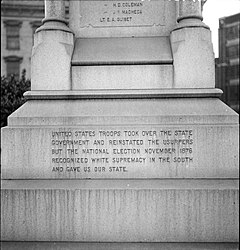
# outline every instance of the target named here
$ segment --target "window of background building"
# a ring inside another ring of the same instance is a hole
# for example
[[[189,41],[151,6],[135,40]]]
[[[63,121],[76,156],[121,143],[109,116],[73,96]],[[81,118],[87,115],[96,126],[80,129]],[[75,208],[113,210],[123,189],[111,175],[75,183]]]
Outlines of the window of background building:
[[[6,31],[6,45],[7,45],[6,49],[9,50],[19,50],[20,48],[20,36],[19,32],[21,27],[21,23],[20,21],[10,20],[5,20],[4,23],[5,23]]]
[[[229,102],[228,100],[230,106],[239,104],[239,85],[233,85],[231,86],[232,85],[228,86],[228,91],[229,95],[228,98]]]
[[[234,79],[238,79],[239,77],[239,64],[235,64],[237,65],[232,65],[228,67],[227,74],[227,79],[229,80]]]
[[[20,63],[22,62],[22,58],[21,57],[13,56],[9,56],[4,58],[6,65],[7,77],[9,77],[14,74],[16,79],[19,79],[20,73]]]
[[[231,39],[237,39],[239,36],[239,25],[234,25],[236,26],[228,27],[227,30],[227,39],[233,40]]]
[[[230,59],[238,58],[239,56],[239,46],[238,44],[227,48],[227,57]]]
[[[32,28],[32,40],[34,43],[34,34],[37,28],[41,26],[42,24],[42,22],[40,21],[34,21],[30,23]]]

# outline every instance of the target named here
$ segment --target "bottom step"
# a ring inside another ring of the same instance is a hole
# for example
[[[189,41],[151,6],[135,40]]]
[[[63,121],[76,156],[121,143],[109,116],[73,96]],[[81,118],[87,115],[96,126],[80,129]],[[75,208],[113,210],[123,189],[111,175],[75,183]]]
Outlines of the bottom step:
[[[43,242],[121,242],[143,242],[147,243],[158,242],[217,242],[239,242],[239,222],[238,180],[196,179],[183,180],[177,179],[153,180],[30,180],[6,180],[2,181],[1,199],[2,213],[1,227],[2,241]]]
[[[239,250],[239,243],[82,243],[74,242],[76,243],[70,242],[72,243],[66,242],[1,242],[1,250],[33,250],[31,249],[38,250],[195,250],[193,249],[200,250]]]

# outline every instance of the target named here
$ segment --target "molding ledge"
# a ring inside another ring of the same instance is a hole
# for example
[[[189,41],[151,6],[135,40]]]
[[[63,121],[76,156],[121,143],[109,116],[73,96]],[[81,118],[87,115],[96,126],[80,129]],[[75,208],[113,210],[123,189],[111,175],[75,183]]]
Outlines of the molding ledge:
[[[68,90],[70,91],[61,90],[47,91],[49,90],[29,91],[24,93],[24,97],[28,100],[61,100],[68,99],[66,100],[73,99],[141,99],[152,98],[156,99],[171,98],[218,98],[223,94],[222,90],[214,88],[214,89],[208,88],[210,89],[130,89],[132,90],[126,89],[122,89],[114,90],[110,89],[86,90]]]

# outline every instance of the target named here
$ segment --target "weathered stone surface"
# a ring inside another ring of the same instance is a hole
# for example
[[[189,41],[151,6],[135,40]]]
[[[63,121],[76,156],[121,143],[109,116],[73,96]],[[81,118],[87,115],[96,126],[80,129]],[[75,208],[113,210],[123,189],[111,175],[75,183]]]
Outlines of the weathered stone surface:
[[[42,30],[35,34],[35,38],[34,45],[32,53],[31,70],[31,90],[71,90],[71,59],[74,46],[74,38],[72,33],[62,31],[52,30]]]
[[[122,90],[116,89],[112,89],[104,90],[100,89],[96,90],[82,90],[60,91],[28,91],[24,93],[24,97],[28,100],[78,100],[90,99],[94,100],[115,99],[140,99],[138,98],[145,99],[156,99],[163,98],[161,99],[172,98],[219,98],[223,93],[221,89],[214,88],[208,89],[200,88],[202,89],[164,89],[123,89]]]
[[[176,99],[174,103],[169,100],[156,100],[114,100],[78,101],[74,100],[36,101],[30,101],[9,118],[10,126],[3,129],[2,139],[5,146],[2,150],[2,174],[4,179],[41,178],[235,178],[238,174],[238,129],[237,118],[234,112],[223,106],[219,108],[221,103],[217,98],[208,101],[199,99],[194,100]],[[26,119],[26,110],[29,114]],[[37,109],[42,110],[36,113]]]
[[[61,19],[65,19],[65,0],[61,0],[55,1],[49,0],[51,1],[46,1],[45,6],[45,17],[46,19],[50,18],[51,19],[56,18],[56,19],[60,18]]]
[[[71,12],[69,23],[70,28],[74,31],[76,37],[90,37],[94,38],[99,37],[134,37],[168,35],[175,25],[176,21],[176,5],[175,1],[157,1],[153,0],[154,1],[80,1],[70,1],[69,11]]]
[[[146,89],[169,88],[173,86],[173,65],[113,65],[109,66],[72,66],[72,90],[99,89],[139,89],[137,88]]]
[[[128,250],[164,250],[168,249],[175,250],[237,250],[240,245],[237,243],[94,243],[72,242],[1,242],[2,250],[30,250],[34,249],[39,250],[80,250],[78,249],[85,250],[123,250],[121,249]]]
[[[170,44],[169,37],[146,37],[142,38],[138,37],[139,38],[114,38],[76,39],[74,48],[74,52],[72,60],[72,65],[119,65],[126,64],[124,65],[137,64],[173,64],[173,59]]]
[[[202,18],[201,5],[202,5],[201,0],[200,1],[186,0],[180,0],[179,7],[179,15],[178,20],[190,18]]]
[[[117,180],[59,181],[14,180],[16,181],[2,181],[2,220],[2,240],[21,241],[51,241],[136,242],[238,242],[239,238],[238,219],[239,214],[238,205],[238,182],[233,180],[138,180]]]
[[[8,121],[9,127],[14,126],[49,126],[53,125],[62,126],[88,125],[91,124],[106,125],[106,119],[108,119],[108,125],[119,125],[123,124],[136,125],[144,124],[169,125],[199,124],[214,125],[229,124],[238,125],[238,114],[217,98],[168,98],[156,99],[155,97],[150,99],[132,99],[130,94],[127,99],[116,98],[115,100],[114,95],[109,99],[94,99],[84,98],[64,100],[33,100],[26,103],[8,117]],[[124,96],[124,90],[120,93]]]
[[[2,240],[9,241],[136,242],[239,242],[238,151],[239,126],[237,114],[215,97],[214,84],[214,60],[210,32],[200,20],[200,2],[181,2],[183,9],[174,1],[161,0],[153,1],[70,1],[70,26],[78,39],[72,61],[74,42],[73,32],[65,25],[63,6],[51,1],[54,6],[46,12],[47,21],[37,32],[32,58],[32,89],[37,100],[31,99],[9,117],[7,127],[2,129],[2,210]],[[180,24],[176,25],[179,10]],[[133,41],[138,41],[135,48]],[[188,9],[185,4],[191,4]]]
[[[171,34],[170,38],[172,49],[174,65],[174,88],[211,88],[215,87],[215,74],[214,57],[213,46],[211,40],[211,34],[209,29],[203,28],[181,28],[183,29],[174,30]]]
[[[135,125],[115,126],[96,126],[58,126],[43,128],[39,127],[23,128],[5,128],[2,138],[5,146],[2,152],[2,175],[4,179],[43,178],[47,179],[52,178],[235,178],[238,174],[238,126],[197,125],[165,126],[150,125],[140,126]]]

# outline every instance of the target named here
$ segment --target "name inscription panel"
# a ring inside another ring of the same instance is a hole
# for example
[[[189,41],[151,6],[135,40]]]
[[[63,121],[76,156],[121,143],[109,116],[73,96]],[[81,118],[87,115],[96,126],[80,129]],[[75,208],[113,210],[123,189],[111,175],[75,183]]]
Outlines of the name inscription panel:
[[[160,128],[145,129],[143,128],[130,129],[126,128],[110,129],[75,129],[71,128],[67,129],[52,130],[50,137],[51,138],[49,152],[51,156],[51,172],[66,175],[66,173],[78,177],[84,177],[88,178],[109,175],[113,177],[124,176],[136,176],[142,177],[162,171],[169,173],[174,172],[184,170],[194,164],[194,130],[190,128],[183,129],[177,128],[166,129]]]
[[[154,25],[159,26],[165,25],[165,1],[154,0],[140,1],[136,0],[134,1],[79,1],[79,16],[80,28],[91,26],[96,28],[101,27],[119,27],[150,26]]]

